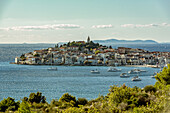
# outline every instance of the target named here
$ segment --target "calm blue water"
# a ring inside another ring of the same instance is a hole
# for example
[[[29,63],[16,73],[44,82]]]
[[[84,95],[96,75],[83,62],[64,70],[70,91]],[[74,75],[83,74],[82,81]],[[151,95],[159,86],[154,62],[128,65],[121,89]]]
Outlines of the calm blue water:
[[[44,97],[45,95],[49,103],[52,99],[59,99],[63,94],[67,92],[77,97],[84,97],[88,99],[92,99],[97,98],[99,94],[102,95],[106,95],[111,85],[119,85],[125,83],[129,86],[132,87],[136,86],[141,87],[152,84],[155,84],[156,80],[150,77],[154,72],[159,71],[159,69],[141,67],[139,68],[149,71],[140,75],[142,81],[136,82],[131,82],[131,78],[136,75],[133,75],[129,78],[120,78],[119,76],[121,72],[107,72],[108,67],[97,67],[81,66],[83,67],[77,66],[58,66],[58,71],[50,71],[46,70],[51,66],[39,66],[19,65],[9,64],[9,62],[14,61],[15,56],[19,56],[23,53],[26,53],[35,50],[49,47],[53,47],[55,45],[48,45],[50,44],[42,45],[34,45],[26,44],[28,45],[17,44],[13,45],[5,44],[6,45],[0,44],[0,96],[0,100],[9,96],[19,100],[24,97],[29,97],[30,92],[35,92],[39,91],[43,93]],[[132,67],[118,67],[122,69],[122,72],[126,72],[134,68]],[[90,71],[94,69],[98,69],[102,73],[98,74],[91,74]]]

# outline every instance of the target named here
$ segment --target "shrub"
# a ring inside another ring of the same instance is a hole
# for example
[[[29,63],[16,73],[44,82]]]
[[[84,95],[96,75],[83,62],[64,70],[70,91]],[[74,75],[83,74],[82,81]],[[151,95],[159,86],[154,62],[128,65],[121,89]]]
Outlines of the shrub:
[[[157,81],[155,85],[160,88],[161,88],[167,85],[170,85],[170,64],[168,64],[168,68],[166,67],[164,67],[162,72],[158,73],[157,73],[156,77],[155,77]]]
[[[31,113],[29,105],[27,101],[23,100],[22,101],[22,102],[19,107],[18,112],[21,113]]]
[[[45,102],[46,99],[44,95],[43,97],[41,92],[37,92],[37,94],[33,93],[30,94],[29,97],[28,101],[32,103],[36,102],[34,103],[41,103],[39,102],[45,103],[46,101]]]
[[[71,107],[73,108],[69,108],[62,112],[65,113],[85,113],[85,111],[81,108]]]
[[[154,86],[150,85],[144,87],[145,92],[154,92],[155,93],[156,92],[156,88]]]
[[[72,101],[76,102],[76,98],[68,93],[65,93],[59,100],[59,102],[68,102]]]
[[[84,98],[78,98],[77,103],[79,105],[86,105],[88,102],[88,100]]]
[[[16,100],[10,97],[6,98],[8,99],[3,99],[0,103],[0,111],[3,112],[5,112],[8,108],[9,111],[13,111],[17,110],[19,106],[19,102],[15,102],[14,100]]]

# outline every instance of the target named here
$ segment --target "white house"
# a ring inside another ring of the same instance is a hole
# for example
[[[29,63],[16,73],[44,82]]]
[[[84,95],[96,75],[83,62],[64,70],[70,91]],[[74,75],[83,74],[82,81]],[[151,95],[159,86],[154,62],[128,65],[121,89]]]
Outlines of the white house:
[[[18,57],[15,58],[15,63],[18,64],[20,60],[20,58]]]

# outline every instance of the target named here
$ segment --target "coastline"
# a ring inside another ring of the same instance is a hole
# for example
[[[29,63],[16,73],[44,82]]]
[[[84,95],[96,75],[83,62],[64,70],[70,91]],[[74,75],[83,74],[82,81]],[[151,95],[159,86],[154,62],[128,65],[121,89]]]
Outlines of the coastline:
[[[12,62],[9,63],[11,64],[24,65],[28,65],[41,66],[102,66],[111,67],[109,66],[114,67],[119,67],[123,66],[128,67],[145,67],[158,68],[162,68],[156,65],[123,65],[119,66],[109,65],[84,65],[74,64],[68,65],[70,64],[24,64]]]

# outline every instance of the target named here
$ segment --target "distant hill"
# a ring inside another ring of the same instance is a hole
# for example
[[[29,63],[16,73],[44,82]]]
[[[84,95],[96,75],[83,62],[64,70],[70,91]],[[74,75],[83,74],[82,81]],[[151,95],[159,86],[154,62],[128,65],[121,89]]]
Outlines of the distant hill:
[[[108,39],[106,40],[93,40],[93,42],[98,43],[103,45],[107,45],[120,44],[157,44],[159,43],[153,40],[122,40],[112,39]],[[58,44],[60,45],[63,44],[68,42],[60,42]]]
[[[112,39],[108,39],[106,40],[92,40],[96,43],[98,43],[106,45],[119,44],[157,44],[159,43],[153,40],[122,40]]]

